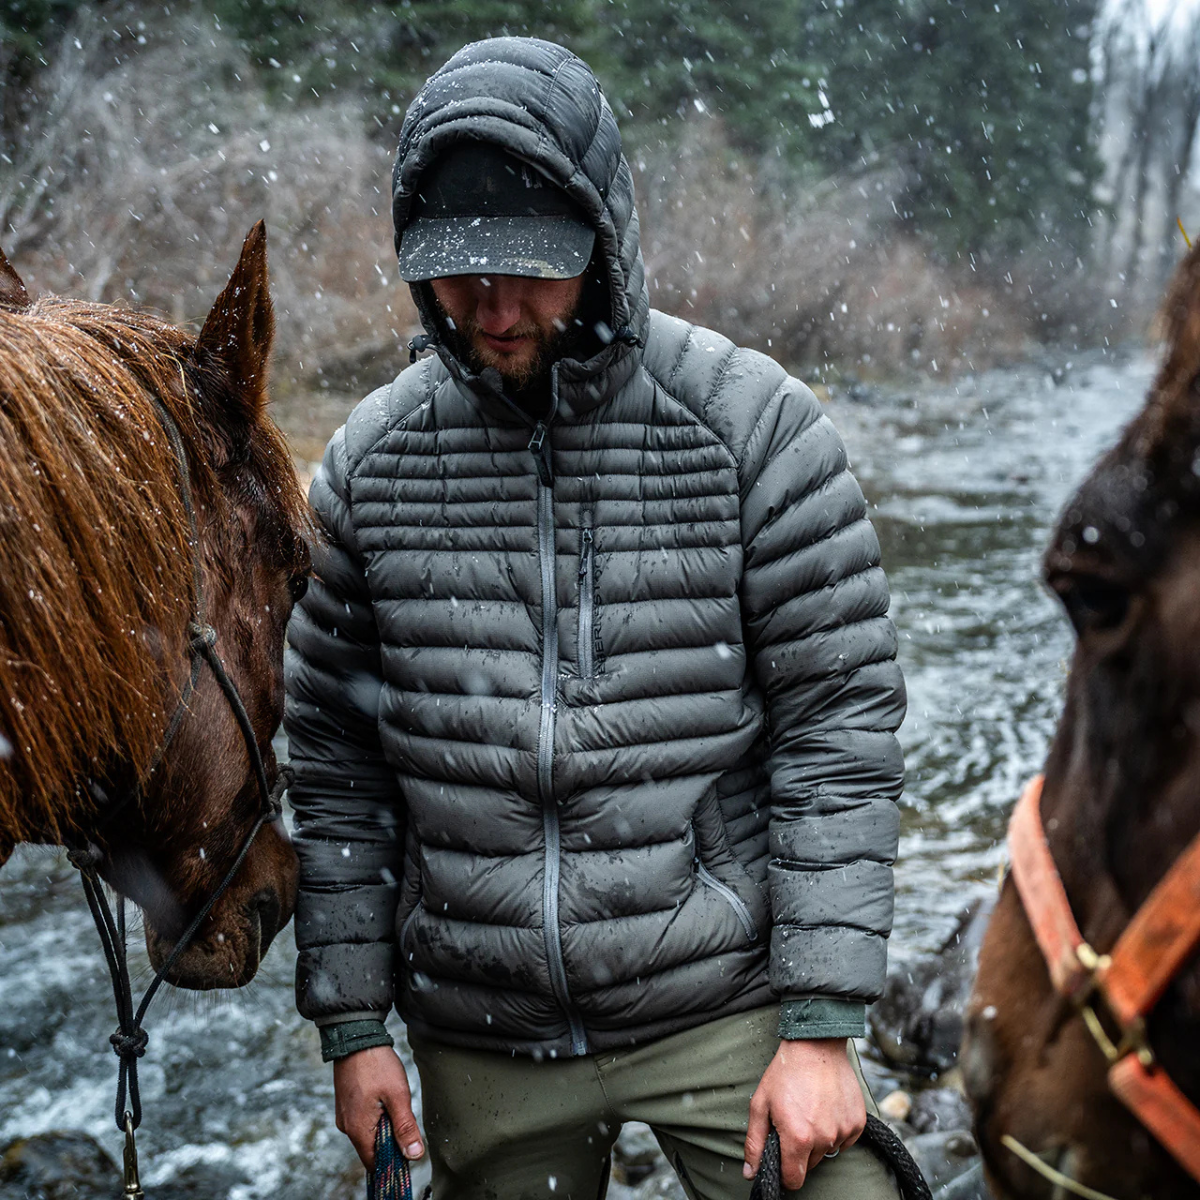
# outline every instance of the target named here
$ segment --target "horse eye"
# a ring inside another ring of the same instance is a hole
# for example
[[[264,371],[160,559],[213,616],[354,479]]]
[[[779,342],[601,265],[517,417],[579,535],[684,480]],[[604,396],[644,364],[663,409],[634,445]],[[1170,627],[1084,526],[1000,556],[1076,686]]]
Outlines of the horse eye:
[[[309,582],[309,576],[306,574],[302,574],[291,577],[288,582],[288,588],[293,604],[298,603],[304,596],[308,590]]]
[[[1114,583],[1092,576],[1070,576],[1056,583],[1055,587],[1073,625],[1080,636],[1089,631],[1101,631],[1115,629],[1123,622],[1129,610],[1130,594],[1126,589]]]

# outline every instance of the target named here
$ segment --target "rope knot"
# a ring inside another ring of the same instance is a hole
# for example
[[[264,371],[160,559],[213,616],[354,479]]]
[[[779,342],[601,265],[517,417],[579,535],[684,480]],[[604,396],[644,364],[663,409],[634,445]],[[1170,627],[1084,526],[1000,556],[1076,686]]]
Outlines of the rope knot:
[[[92,842],[87,842],[84,846],[68,849],[67,856],[68,860],[73,867],[81,872],[85,872],[99,865],[103,858],[103,852]]]
[[[148,1043],[148,1034],[139,1026],[131,1033],[126,1033],[119,1029],[110,1036],[109,1040],[116,1054],[122,1059],[131,1058],[139,1058],[144,1056]]]
[[[206,648],[211,648],[215,646],[217,639],[217,632],[211,625],[194,623],[188,625],[189,639],[189,649],[191,653],[196,654],[200,653]]]

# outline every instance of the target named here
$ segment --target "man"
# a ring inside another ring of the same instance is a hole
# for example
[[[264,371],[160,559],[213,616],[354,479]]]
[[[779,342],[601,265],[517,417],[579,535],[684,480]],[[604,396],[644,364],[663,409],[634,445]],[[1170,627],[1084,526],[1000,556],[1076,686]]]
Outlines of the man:
[[[297,918],[299,1009],[320,1026],[324,1055],[334,1061],[338,1122],[368,1164],[378,1115],[386,1108],[410,1157],[424,1152],[405,1076],[382,1021],[395,1002],[418,1064],[435,1197],[602,1196],[613,1142],[623,1120],[648,1121],[691,1197],[745,1197],[771,1123],[781,1131],[785,1183],[810,1197],[895,1195],[888,1174],[856,1141],[867,1101],[848,1046],[883,983],[903,764],[893,735],[905,707],[877,542],[839,439],[810,392],[766,357],[649,308],[630,175],[612,113],[585,63],[551,42],[507,37],[467,46],[431,77],[406,113],[392,189],[397,251],[427,333],[413,348],[437,350],[366,399],[332,440],[311,494],[326,531],[314,581],[290,628],[288,719],[302,882]]]

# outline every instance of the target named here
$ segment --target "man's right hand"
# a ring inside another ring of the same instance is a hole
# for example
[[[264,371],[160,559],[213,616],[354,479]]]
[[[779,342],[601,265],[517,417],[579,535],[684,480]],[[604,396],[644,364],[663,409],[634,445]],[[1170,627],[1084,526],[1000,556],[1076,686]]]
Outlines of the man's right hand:
[[[380,1116],[386,1108],[397,1141],[407,1159],[418,1159],[425,1153],[420,1132],[412,1111],[410,1090],[404,1066],[393,1049],[385,1045],[358,1051],[334,1062],[336,1127],[348,1136],[367,1170],[373,1171],[375,1134]]]

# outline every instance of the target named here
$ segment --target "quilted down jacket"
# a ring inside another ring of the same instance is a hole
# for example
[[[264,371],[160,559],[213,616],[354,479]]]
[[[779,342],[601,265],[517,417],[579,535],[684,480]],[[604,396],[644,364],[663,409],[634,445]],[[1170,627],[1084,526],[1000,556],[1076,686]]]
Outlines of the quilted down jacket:
[[[631,180],[613,117],[588,67],[561,47],[532,39],[497,39],[464,48],[427,82],[405,118],[393,186],[398,237],[423,171],[461,139],[488,139],[535,166],[570,194],[594,224],[614,336],[588,359],[553,366],[551,410],[538,422],[503,397],[498,377],[474,376],[448,349],[426,284],[413,289],[435,351],[363,401],[332,439],[310,495],[326,531],[313,584],[289,626],[287,714],[302,881],[297,917],[299,1008],[322,1024],[382,1017],[394,1003],[413,1030],[460,1045],[548,1055],[579,1054],[637,1042],[778,999],[843,1001],[853,1011],[882,991],[903,765],[894,735],[905,705],[877,540],[839,438],[813,394],[767,357],[649,308]]]

